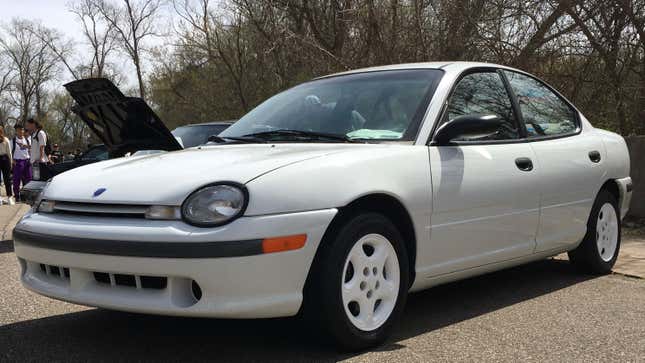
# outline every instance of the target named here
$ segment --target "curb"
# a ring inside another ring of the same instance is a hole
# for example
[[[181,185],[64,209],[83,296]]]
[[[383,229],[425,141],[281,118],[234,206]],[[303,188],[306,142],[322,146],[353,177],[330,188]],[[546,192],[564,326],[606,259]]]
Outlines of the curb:
[[[10,218],[8,223],[4,227],[0,234],[0,241],[12,240],[12,233],[13,229],[18,222],[28,210],[29,206],[25,205],[21,205],[17,207],[13,217]]]

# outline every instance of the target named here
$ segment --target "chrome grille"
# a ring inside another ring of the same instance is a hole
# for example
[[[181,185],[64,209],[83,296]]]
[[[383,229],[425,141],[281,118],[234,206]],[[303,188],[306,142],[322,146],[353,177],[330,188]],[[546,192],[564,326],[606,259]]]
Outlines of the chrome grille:
[[[144,218],[148,206],[144,205],[111,204],[89,203],[56,201],[53,210],[54,213],[61,213],[81,215],[104,216],[133,217]]]

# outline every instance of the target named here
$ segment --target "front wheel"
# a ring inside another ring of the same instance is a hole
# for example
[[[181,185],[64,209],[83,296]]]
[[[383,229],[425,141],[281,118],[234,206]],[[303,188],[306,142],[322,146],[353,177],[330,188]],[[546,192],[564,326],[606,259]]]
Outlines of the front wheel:
[[[574,266],[583,271],[592,273],[601,274],[609,273],[617,260],[619,252],[621,239],[621,222],[619,215],[618,203],[615,197],[606,190],[602,190],[598,195],[592,209],[587,226],[587,232],[583,240],[576,249],[568,253],[569,259]]]
[[[394,324],[403,311],[409,286],[409,276],[407,252],[400,233],[394,225],[383,215],[372,213],[363,213],[350,219],[324,244],[318,263],[318,268],[311,288],[317,292],[312,297],[316,301],[311,301],[314,311],[309,313],[318,314],[318,321],[336,344],[344,349],[354,351],[368,348],[382,343],[390,333]]]

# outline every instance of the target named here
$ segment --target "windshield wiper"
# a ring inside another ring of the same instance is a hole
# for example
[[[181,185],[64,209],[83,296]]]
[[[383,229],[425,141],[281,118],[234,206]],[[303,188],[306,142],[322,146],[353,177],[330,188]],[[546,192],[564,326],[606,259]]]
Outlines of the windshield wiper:
[[[350,138],[345,135],[339,134],[324,133],[320,132],[299,130],[285,129],[279,129],[273,130],[260,132],[248,134],[241,137],[260,138],[268,138],[284,136],[289,136],[299,138],[304,138],[312,140],[327,140],[343,142],[359,142]]]
[[[232,136],[219,136],[213,135],[209,137],[207,142],[220,143],[229,143],[230,141],[234,141],[246,143],[265,143],[268,141],[262,138],[247,136],[242,136],[238,137]]]

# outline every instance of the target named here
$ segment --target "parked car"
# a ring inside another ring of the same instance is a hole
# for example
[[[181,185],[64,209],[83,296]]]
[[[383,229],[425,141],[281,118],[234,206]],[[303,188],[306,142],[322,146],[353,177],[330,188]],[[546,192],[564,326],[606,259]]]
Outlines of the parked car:
[[[136,153],[140,156],[146,153],[177,150],[204,144],[210,136],[217,135],[233,122],[227,121],[181,126],[170,132],[150,107],[140,98],[124,96],[116,86],[106,79],[89,79],[70,83],[65,86],[77,103],[76,112],[92,131],[104,144],[89,149],[79,157],[73,160],[55,164],[33,165],[33,180],[22,188],[20,194],[22,201],[32,204],[51,178],[63,172],[92,163]],[[103,97],[104,104],[96,104],[81,97],[88,93]]]
[[[83,153],[77,156],[73,159],[54,164],[34,164],[32,168],[32,180],[25,185],[20,191],[20,200],[31,205],[40,194],[50,178],[65,171],[84,165],[100,161],[107,160],[109,156],[109,150],[104,144],[100,144],[91,147]]]
[[[220,121],[214,122],[192,124],[178,127],[172,131],[172,135],[177,139],[184,148],[194,147],[205,144],[208,142],[209,137],[218,135],[231,125],[232,125],[234,121]]]
[[[568,252],[573,266],[590,273],[609,273],[617,258],[621,239],[621,220],[627,212],[632,192],[627,147],[622,136],[596,128],[563,96],[535,76],[504,66],[479,63],[447,62],[383,66],[327,76],[296,86],[265,101],[219,135],[218,143],[182,151],[95,163],[61,174],[48,185],[36,210],[22,218],[13,232],[15,251],[22,268],[22,284],[39,294],[80,304],[142,313],[229,318],[259,318],[307,315],[341,347],[355,351],[383,342],[401,315],[409,292]]]
[[[37,163],[33,169],[33,176],[35,180],[41,180],[43,176],[48,179],[58,174],[71,169],[95,162],[107,160],[109,157],[109,150],[107,146],[103,144],[91,145],[85,152],[78,155],[72,160],[68,160],[53,164],[46,164],[41,168]]]

